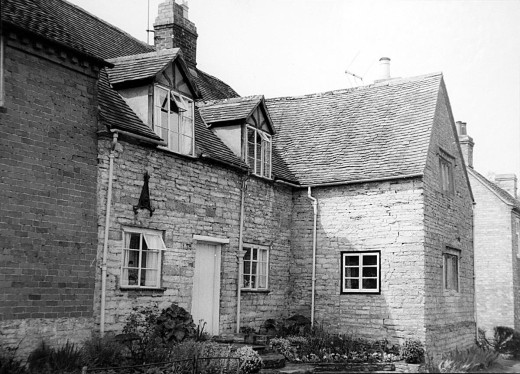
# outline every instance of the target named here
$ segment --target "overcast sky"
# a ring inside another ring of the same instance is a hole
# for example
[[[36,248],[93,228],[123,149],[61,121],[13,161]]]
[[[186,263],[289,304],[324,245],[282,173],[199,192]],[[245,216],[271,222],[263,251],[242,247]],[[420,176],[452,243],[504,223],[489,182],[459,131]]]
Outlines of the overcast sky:
[[[383,56],[391,58],[391,76],[406,77],[438,72],[443,72],[455,120],[467,121],[469,134],[475,141],[474,166],[480,173],[516,173],[520,178],[520,0],[377,0],[190,0],[189,17],[197,26],[198,36],[197,59],[199,68],[225,81],[242,96],[260,94],[270,97],[299,95],[345,88],[372,83],[378,72],[378,59]],[[148,0],[68,0],[146,42]],[[150,0],[150,28],[154,22],[160,0]],[[363,81],[345,74],[346,70],[363,77]]]

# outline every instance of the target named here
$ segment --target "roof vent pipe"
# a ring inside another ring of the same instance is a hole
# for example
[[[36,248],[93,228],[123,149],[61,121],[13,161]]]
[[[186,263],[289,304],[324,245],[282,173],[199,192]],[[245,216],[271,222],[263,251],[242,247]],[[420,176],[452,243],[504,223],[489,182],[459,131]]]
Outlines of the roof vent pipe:
[[[390,63],[391,59],[387,57],[381,57],[379,61],[380,63],[380,70],[378,82],[379,81],[387,80],[391,78],[390,71]]]

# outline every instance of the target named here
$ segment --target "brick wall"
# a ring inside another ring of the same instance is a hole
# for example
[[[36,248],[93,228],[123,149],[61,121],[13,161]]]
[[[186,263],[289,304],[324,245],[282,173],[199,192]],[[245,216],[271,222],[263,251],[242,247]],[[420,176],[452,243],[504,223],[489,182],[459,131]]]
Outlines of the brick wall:
[[[514,285],[513,279],[516,262],[516,254],[511,243],[516,239],[512,234],[512,220],[511,207],[507,205],[479,181],[475,177],[470,176],[471,183],[476,200],[475,213],[475,256],[476,260],[475,269],[476,285],[477,319],[479,327],[492,334],[494,326],[502,326],[515,327]]]
[[[411,337],[424,339],[424,266],[423,187],[420,179],[416,179],[324,188],[313,188],[312,193],[318,200],[318,216],[316,281],[316,321],[335,332],[350,333],[372,339],[386,338],[394,342]],[[312,205],[304,190],[296,194],[293,218],[293,263],[291,267],[291,282],[294,287],[290,297],[292,312],[310,316],[312,256]],[[362,251],[381,250],[381,294],[340,295],[340,251]]]
[[[425,232],[425,257],[426,281],[425,306],[427,337],[426,342],[427,349],[433,354],[467,347],[473,344],[475,336],[473,268],[472,219],[472,203],[462,157],[457,141],[455,129],[443,87],[441,87],[438,100],[425,174],[424,212]],[[443,254],[447,247],[460,250],[459,268],[459,292],[444,289],[443,280]],[[454,189],[454,194],[441,192],[440,177],[439,154],[444,151],[452,156]]]
[[[120,331],[133,307],[155,302],[162,308],[174,302],[191,312],[191,302],[196,242],[192,239],[194,234],[229,239],[229,243],[222,246],[220,306],[220,331],[233,332],[236,327],[237,262],[242,174],[223,166],[179,156],[166,151],[153,149],[123,141],[118,144],[114,165],[113,209],[110,230],[107,287],[107,331]],[[241,309],[242,325],[251,325],[257,327],[268,318],[278,318],[286,313],[290,243],[290,219],[292,212],[292,195],[289,187],[253,177],[249,178],[245,202],[244,242],[270,246],[270,293],[243,293]],[[123,225],[164,231],[166,250],[163,260],[163,291],[131,291],[119,289]],[[107,184],[109,140],[100,140],[99,145],[99,253],[102,253]],[[152,205],[156,209],[152,217],[144,210],[135,215],[131,207],[137,204],[143,183],[142,176],[146,170],[150,176],[149,183]],[[100,284],[98,271],[97,278],[95,311],[99,313],[99,296]]]
[[[92,313],[94,282],[94,261],[97,247],[96,174],[96,72],[88,63],[62,53],[42,44],[33,45],[33,41],[9,33],[5,53],[5,110],[0,113],[0,170],[2,175],[0,190],[0,234],[1,238],[0,283],[0,331],[4,330],[0,343],[24,339],[24,345],[28,346],[41,338],[38,334],[25,335],[26,328],[35,333],[42,326],[56,325],[57,320],[76,321],[78,331],[89,324]],[[7,327],[20,323],[23,318],[24,329],[11,329]]]

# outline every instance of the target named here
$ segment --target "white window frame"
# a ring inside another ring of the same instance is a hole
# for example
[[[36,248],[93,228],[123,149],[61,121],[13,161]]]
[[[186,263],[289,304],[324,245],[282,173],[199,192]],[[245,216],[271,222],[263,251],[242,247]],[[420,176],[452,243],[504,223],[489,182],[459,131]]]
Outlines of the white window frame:
[[[269,266],[270,248],[266,246],[251,244],[244,244],[243,246],[244,254],[242,266],[241,289],[243,290],[250,291],[269,290]],[[251,265],[249,267],[250,271],[246,275],[245,271],[246,265],[245,255],[249,249],[251,252],[250,261]],[[246,285],[245,281],[247,276],[249,276],[250,281],[254,275],[255,280],[254,284],[250,284]],[[260,287],[260,277],[265,277],[265,285]],[[265,274],[261,274],[261,268],[260,263],[264,263]],[[257,251],[257,261],[253,260],[253,256],[252,255],[254,251]],[[265,252],[265,261],[260,261],[261,257],[260,254]],[[253,263],[256,263],[256,272],[253,274],[252,268]]]
[[[439,155],[439,165],[440,185],[442,192],[446,194],[450,194],[450,195],[454,194],[454,183],[453,162],[449,158]]]
[[[381,251],[341,251],[341,294],[381,294]],[[363,288],[363,281],[368,279],[376,279],[377,284],[377,288]],[[376,265],[363,265],[363,258],[369,256],[376,256]],[[376,276],[363,276],[363,268],[373,268],[376,267]],[[354,276],[346,277],[346,268],[357,268],[359,269],[357,278]],[[346,265],[346,259],[350,257],[352,258],[357,257],[358,259],[358,265]],[[357,280],[359,288],[351,288],[347,287],[347,280],[351,280]]]
[[[516,233],[515,232],[516,238],[517,252],[517,256],[520,257],[520,219],[519,217],[515,217],[514,219],[515,223]]]
[[[160,84],[154,84],[153,113],[153,128],[155,133],[166,141],[167,145],[165,148],[176,153],[190,156],[194,156],[195,148],[195,122],[194,101],[190,98],[177,91]],[[161,90],[165,91],[167,99],[167,107],[171,109],[171,103],[173,100],[179,109],[179,113],[177,113],[178,123],[178,131],[174,131],[171,114],[168,115],[166,124],[161,123],[161,115],[156,115],[162,111],[162,105],[159,101],[158,92]],[[184,152],[182,140],[185,136],[191,138],[190,147],[190,152]],[[182,131],[184,121],[191,121],[191,135],[185,135]],[[191,118],[183,113],[191,113]],[[165,138],[162,129],[166,130],[166,136]],[[176,142],[175,147],[172,141]]]
[[[148,289],[157,289],[161,288],[162,274],[162,261],[163,253],[166,249],[163,238],[163,231],[137,228],[123,228],[123,236],[121,256],[121,270],[120,274],[121,278],[120,287],[123,288]],[[150,267],[142,267],[143,253],[143,242],[146,241],[147,247],[151,237],[158,238],[159,248],[148,248],[147,253],[157,253],[157,262]],[[153,285],[142,285],[141,282],[142,278],[140,273],[144,270],[156,270],[156,277],[153,281]],[[140,240],[139,249],[130,249],[127,241],[131,234],[140,234]],[[135,251],[139,250],[139,264],[136,266],[129,267],[130,251]],[[129,280],[131,271],[136,274],[136,284],[130,284]]]
[[[271,135],[267,133],[248,124],[246,126],[245,143],[246,147],[245,156],[245,160],[247,164],[251,167],[253,174],[270,179],[271,179],[272,169],[272,139]],[[249,130],[251,130],[255,133],[254,140],[254,160],[253,165],[250,164],[249,157]],[[258,138],[257,133],[261,139],[260,151],[261,155],[258,155],[257,139]],[[269,158],[270,159],[266,160],[266,150],[267,146],[269,150]],[[260,170],[257,170],[257,162],[260,161]],[[265,170],[265,166],[267,163],[269,170]]]
[[[443,253],[443,289],[448,292],[452,291],[456,292],[460,292],[460,265],[461,251],[459,250],[447,247]],[[452,259],[456,259],[456,266],[451,268],[456,271],[455,277],[449,277],[448,271],[451,270],[448,266],[448,261]],[[449,284],[449,279],[453,279],[452,278],[456,279],[456,285]]]

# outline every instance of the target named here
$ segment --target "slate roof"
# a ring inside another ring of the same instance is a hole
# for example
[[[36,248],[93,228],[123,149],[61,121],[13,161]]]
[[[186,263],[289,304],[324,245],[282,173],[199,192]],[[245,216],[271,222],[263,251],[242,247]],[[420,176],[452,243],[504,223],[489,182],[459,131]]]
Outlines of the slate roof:
[[[174,48],[140,54],[109,59],[108,61],[114,65],[112,68],[108,68],[107,70],[111,83],[114,85],[118,83],[139,80],[148,78],[152,78],[176,57],[179,54],[180,48]]]
[[[129,34],[91,14],[83,9],[64,0],[0,0],[2,5],[1,18],[6,28],[16,29],[31,33],[57,44],[76,51],[98,61],[103,65],[103,60],[155,51],[155,47],[140,41]],[[223,99],[229,97],[237,97],[238,95],[230,86],[218,79],[196,68],[194,79],[201,93],[204,100]]]
[[[383,178],[396,178],[412,175],[422,175],[425,167],[434,115],[442,77],[440,73],[401,80],[393,80],[367,86],[304,96],[267,99],[266,103],[277,133],[273,141],[273,145],[290,170],[301,184],[314,184],[340,182],[350,182]]]
[[[2,0],[2,20],[7,27],[12,27],[33,33],[48,40],[96,58],[105,60],[111,58],[126,55],[142,53],[153,51],[155,48],[134,38],[127,33],[87,12],[81,8],[62,0]]]
[[[241,97],[218,100],[214,100],[201,102],[199,101],[197,105],[202,116],[207,124],[212,124],[229,121],[244,119],[250,116],[254,109],[263,101],[263,95],[257,95],[255,96]]]
[[[467,169],[469,174],[473,175],[477,179],[491,190],[497,195],[504,201],[511,206],[520,213],[520,200],[516,199],[506,191],[476,171],[475,169],[468,167]]]

